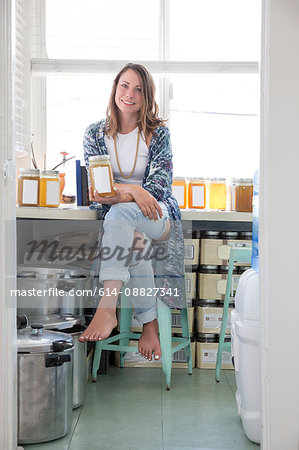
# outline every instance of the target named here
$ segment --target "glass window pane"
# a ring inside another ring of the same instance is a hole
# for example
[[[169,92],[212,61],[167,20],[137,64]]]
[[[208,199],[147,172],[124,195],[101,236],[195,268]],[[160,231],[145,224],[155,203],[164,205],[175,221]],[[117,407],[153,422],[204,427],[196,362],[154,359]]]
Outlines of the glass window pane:
[[[186,61],[258,61],[260,57],[260,46],[261,34],[260,30],[261,0],[183,0],[171,0],[169,4],[170,17],[169,24],[169,50],[168,59],[177,61],[181,60]]]
[[[159,5],[159,0],[131,0],[127,2],[120,0],[101,1],[97,0],[46,0],[46,39],[47,51],[49,58],[77,59],[106,59],[111,60],[116,59],[132,61],[137,60],[159,60],[159,36],[160,32]]]
[[[47,79],[47,167],[52,168],[62,160],[60,152],[65,151],[83,162],[83,137],[86,127],[106,117],[106,110],[108,103],[114,78],[116,74],[101,74],[99,75],[75,75],[49,76]],[[157,101],[159,98],[159,80],[154,78],[157,89],[156,96]]]
[[[173,84],[173,99],[170,104],[170,125],[174,159],[174,174],[178,176],[229,177],[252,177],[254,172],[259,165],[259,80],[258,75],[250,74],[195,74],[193,75],[179,75],[170,77]]]

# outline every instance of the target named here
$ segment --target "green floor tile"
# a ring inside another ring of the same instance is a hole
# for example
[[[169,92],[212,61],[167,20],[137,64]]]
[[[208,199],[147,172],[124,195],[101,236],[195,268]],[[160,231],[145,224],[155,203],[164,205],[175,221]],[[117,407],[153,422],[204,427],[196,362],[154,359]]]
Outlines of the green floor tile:
[[[48,443],[25,446],[25,450],[99,450],[103,449],[118,450],[232,450],[259,449],[259,446],[252,443],[246,438],[237,410],[235,399],[236,384],[233,371],[222,371],[220,383],[215,382],[215,371],[195,369],[190,377],[185,369],[173,369],[171,391],[166,391],[164,376],[161,369],[153,368],[121,368],[111,367],[106,375],[99,375],[97,383],[89,383],[85,405],[73,412],[72,432],[64,438]]]

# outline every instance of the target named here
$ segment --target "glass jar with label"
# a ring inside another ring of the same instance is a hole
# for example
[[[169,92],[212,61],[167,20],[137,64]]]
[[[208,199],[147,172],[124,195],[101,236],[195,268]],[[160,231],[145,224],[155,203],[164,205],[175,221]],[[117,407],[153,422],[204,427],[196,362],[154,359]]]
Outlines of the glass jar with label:
[[[223,178],[214,178],[209,180],[208,184],[209,204],[209,209],[213,209],[226,210],[227,192],[226,180]]]
[[[40,171],[37,169],[19,169],[18,186],[18,205],[22,207],[35,207],[39,206],[39,193],[40,175]]]
[[[205,179],[201,178],[190,178],[189,180],[188,195],[188,204],[189,208],[202,209],[206,208],[206,188]]]
[[[98,155],[89,157],[89,169],[91,186],[94,193],[95,189],[101,197],[115,196],[114,185],[114,180],[113,173],[110,161],[110,155]]]
[[[185,209],[187,206],[187,188],[188,184],[185,177],[175,177],[173,180],[172,187],[172,191],[178,203],[178,205],[181,209]]]
[[[40,176],[40,206],[45,207],[52,207],[57,208],[60,203],[60,186],[59,171],[53,170],[42,170]]]
[[[253,184],[252,179],[237,179],[236,183],[235,194],[235,207],[236,211],[241,212],[252,212],[253,187]]]

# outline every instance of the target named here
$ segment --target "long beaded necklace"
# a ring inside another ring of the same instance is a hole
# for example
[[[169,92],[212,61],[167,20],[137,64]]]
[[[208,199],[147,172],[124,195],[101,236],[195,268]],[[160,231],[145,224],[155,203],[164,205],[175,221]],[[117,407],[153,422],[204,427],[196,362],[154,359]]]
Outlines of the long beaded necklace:
[[[137,144],[136,149],[135,158],[132,170],[128,176],[123,174],[122,170],[120,166],[117,150],[116,140],[115,137],[113,138],[114,144],[115,152],[118,168],[120,173],[123,178],[128,179],[133,175],[136,165],[138,153],[140,136],[140,132],[138,129]]]

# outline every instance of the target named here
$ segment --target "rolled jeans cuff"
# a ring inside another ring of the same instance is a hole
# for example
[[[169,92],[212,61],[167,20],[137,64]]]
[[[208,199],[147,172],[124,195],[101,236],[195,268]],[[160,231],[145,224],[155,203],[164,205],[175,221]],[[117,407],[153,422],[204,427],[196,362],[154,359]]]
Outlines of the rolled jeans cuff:
[[[128,270],[124,268],[102,268],[100,271],[99,278],[99,282],[103,283],[108,280],[113,280],[122,281],[124,284],[128,282],[130,278],[130,274]]]
[[[158,316],[157,307],[156,305],[150,308],[135,308],[135,316],[139,323],[143,324],[151,322],[156,319],[157,319]]]

